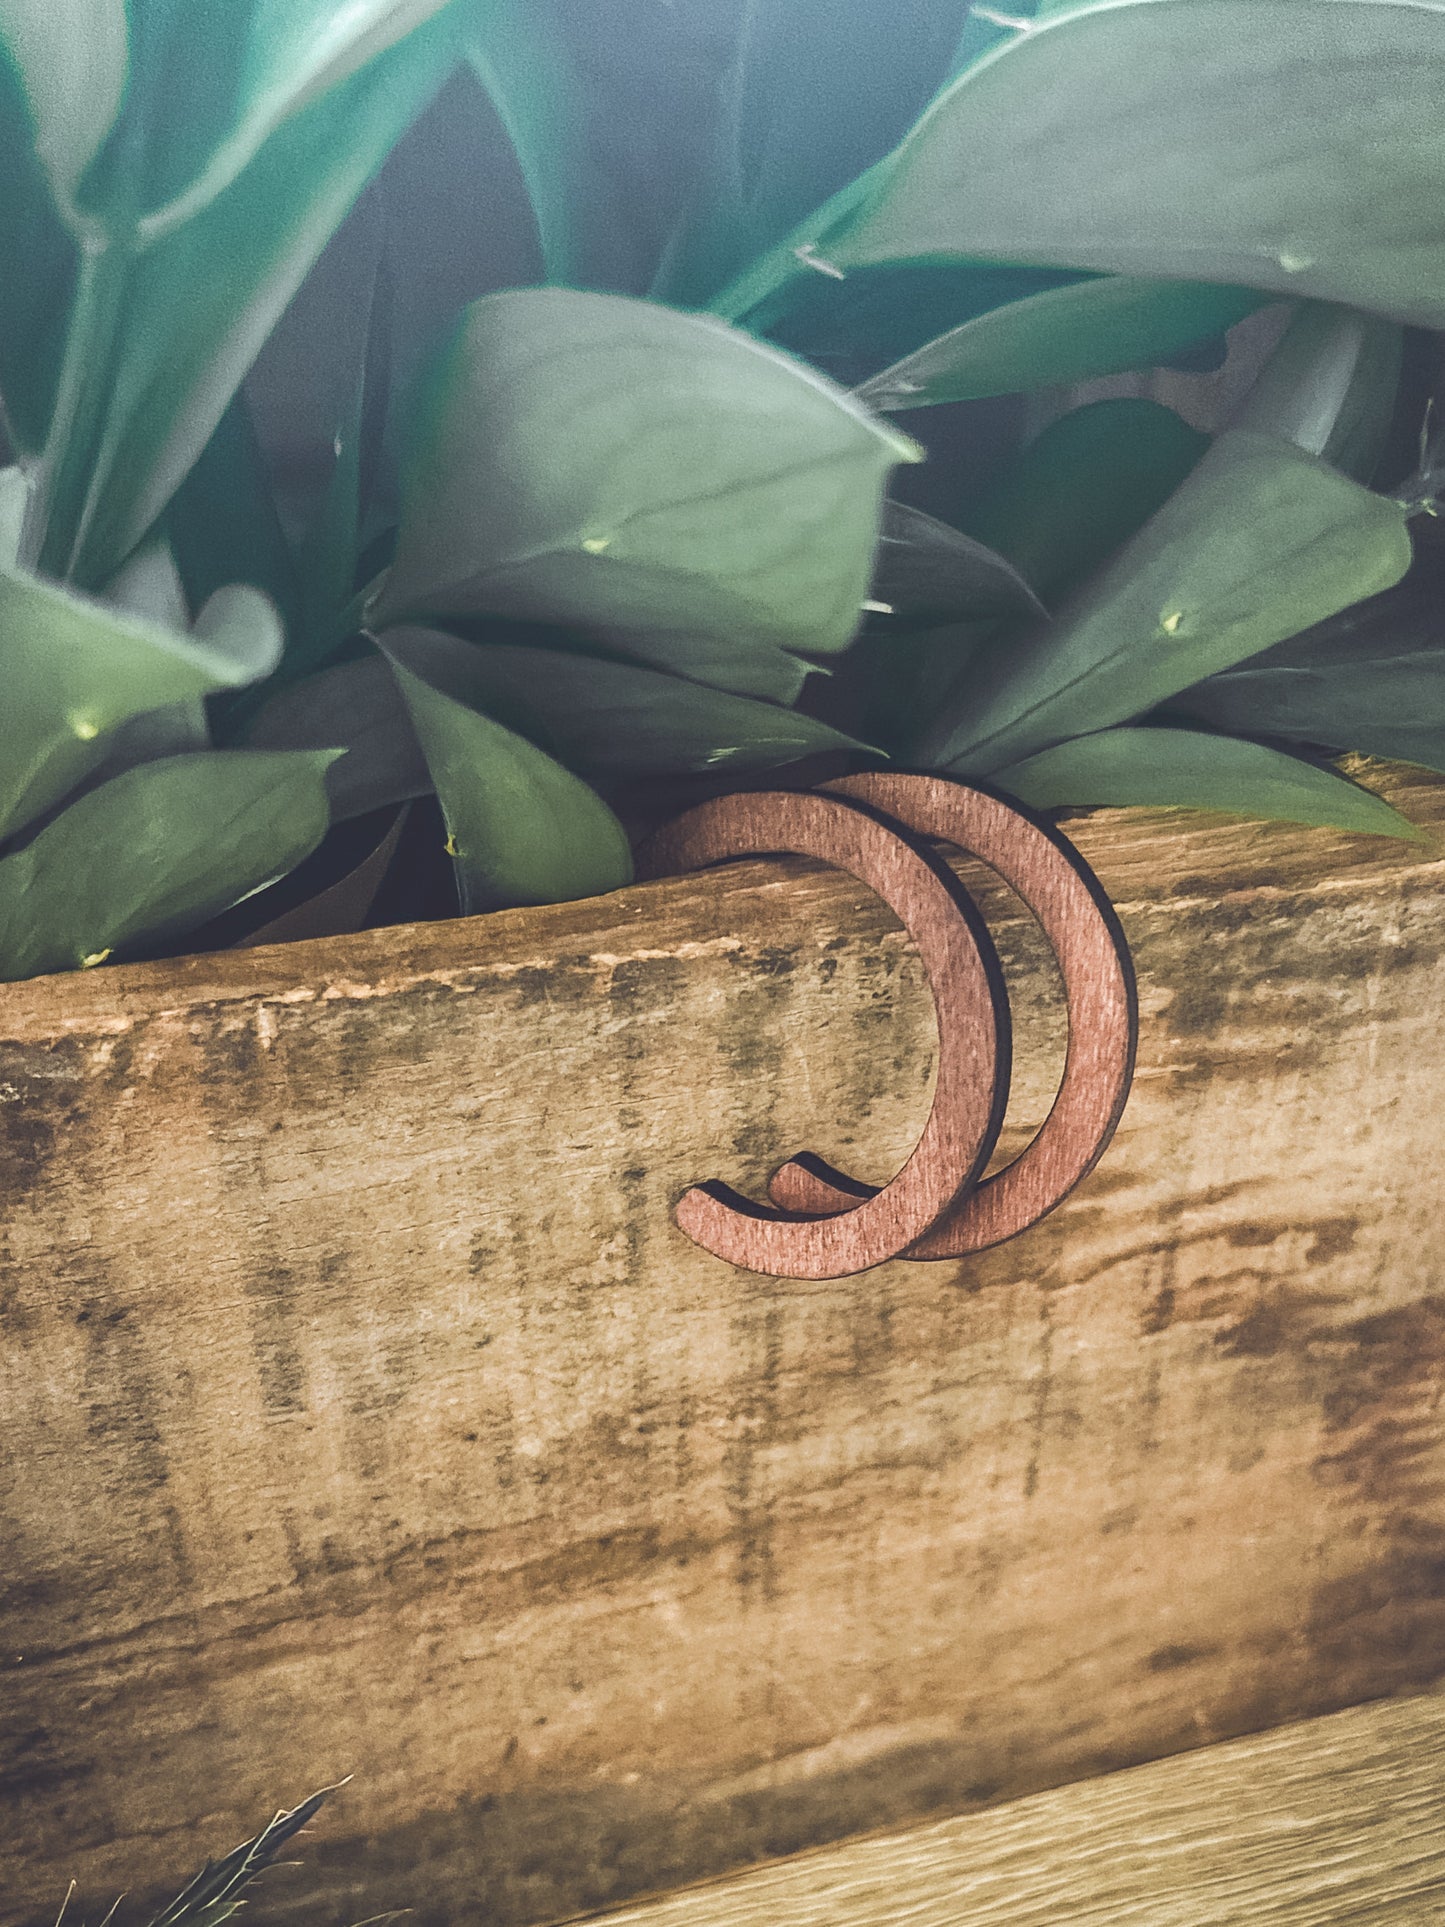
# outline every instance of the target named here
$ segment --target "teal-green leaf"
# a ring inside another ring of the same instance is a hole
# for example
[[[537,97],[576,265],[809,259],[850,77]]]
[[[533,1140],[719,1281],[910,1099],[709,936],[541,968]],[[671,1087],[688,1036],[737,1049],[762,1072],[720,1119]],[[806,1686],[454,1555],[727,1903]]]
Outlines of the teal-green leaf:
[[[0,759],[0,837],[11,836],[59,802],[69,790],[108,760],[116,731],[136,717],[222,689],[240,687],[270,672],[280,656],[279,624],[266,601],[252,590],[223,591],[204,611],[192,635],[179,634],[16,570],[0,571]]]
[[[1445,771],[1445,721],[1426,722],[1380,722],[1366,721],[1351,730],[1352,747],[1362,754],[1387,760],[1418,765],[1436,771]]]
[[[885,506],[870,600],[882,606],[880,611],[909,626],[935,626],[959,620],[1044,614],[1043,607],[1029,582],[1002,554],[947,524],[905,504],[889,501]]]
[[[0,417],[16,454],[35,455],[43,442],[55,396],[78,260],[76,245],[62,221],[53,185],[37,154],[37,132],[19,71],[0,45],[0,290]],[[27,30],[34,32],[45,16],[43,4],[28,10]],[[58,24],[66,28],[68,8],[56,8]]]
[[[901,9],[861,5],[841,17],[835,0],[747,0],[740,12],[731,62],[722,80],[705,191],[672,247],[664,276],[654,290],[659,298],[682,305],[700,305],[754,254],[778,241],[802,216],[894,148],[946,77],[968,0]]]
[[[471,705],[464,688],[452,684],[442,665],[429,662],[426,678],[394,656],[392,666],[424,750],[449,833],[463,910],[472,913],[497,907],[570,901],[621,887],[632,878],[632,859],[626,834],[609,808],[585,783],[528,741]]]
[[[1118,805],[1199,809],[1414,840],[1419,832],[1384,800],[1333,771],[1254,742],[1185,730],[1143,727],[1120,728],[1074,738],[996,772],[993,782],[1031,807]]]
[[[571,626],[631,658],[742,694],[791,701],[807,674],[799,657],[836,655],[855,634],[868,590],[886,475],[919,451],[814,371],[714,320],[619,297],[553,289],[495,294],[473,304],[435,371],[405,486],[397,558],[372,619],[378,624],[483,614]]]
[[[1237,733],[1319,744],[1439,767],[1445,752],[1445,615],[1442,611],[1442,557],[1428,548],[1398,586],[1179,694],[1167,704],[1169,718]]]
[[[17,561],[29,498],[29,479],[20,467],[0,468],[0,571],[12,569]]]
[[[945,717],[925,741],[923,754],[942,765],[985,775],[1068,737],[1098,731],[1139,715],[1188,686],[1401,579],[1412,557],[1404,509],[1369,492],[1289,443],[1234,431],[1220,436],[1189,478],[1100,575],[1091,579],[1052,625],[996,646],[978,663],[961,712]]]
[[[379,654],[373,654],[327,668],[275,691],[261,706],[246,734],[249,747],[292,750],[334,747],[344,751],[326,772],[334,822],[345,821],[373,810],[430,794],[434,785],[408,709],[390,665]]]
[[[1187,347],[1228,328],[1261,305],[1264,298],[1254,289],[1118,275],[1076,282],[1009,302],[968,320],[869,379],[854,392],[872,408],[888,413],[1057,385],[1160,364]]]
[[[103,599],[120,612],[172,631],[184,631],[190,627],[190,610],[186,591],[170,542],[161,536],[134,552],[120,571],[105,586]]]
[[[1007,558],[1052,606],[1102,565],[1158,511],[1192,471],[1209,447],[1209,439],[1163,405],[1145,398],[1118,398],[1085,404],[1054,420],[1007,464],[984,496],[962,519],[972,536]]]
[[[1257,671],[1248,663],[1227,675],[1212,678],[1180,696],[1170,709],[1223,729],[1385,755],[1395,753],[1385,745],[1394,729],[1445,731],[1445,644],[1435,648],[1352,663],[1295,668],[1262,662]]]
[[[115,131],[84,182],[82,197],[86,213],[116,234],[138,224],[143,244],[183,224],[239,179],[274,132],[309,106],[345,88],[348,81],[452,4],[452,0],[224,0],[224,4],[174,0],[106,0],[108,9],[129,14],[131,76]],[[70,0],[70,11],[89,13],[94,0]]]
[[[169,758],[134,768],[92,790],[58,815],[23,848],[0,860],[0,979],[15,979],[99,963],[118,947],[180,935],[286,873],[314,849],[329,825],[323,773],[331,755],[214,751]]]
[[[1391,423],[1402,364],[1403,330],[1398,323],[1330,304],[1311,302],[1302,305],[1230,423],[1232,427],[1286,439],[1367,484],[1379,461]]]
[[[265,461],[243,391],[236,395],[166,511],[165,525],[190,604],[200,608],[218,589],[233,584],[247,584],[264,592],[280,612],[290,638],[302,604],[296,566],[278,514]]]
[[[243,172],[200,213],[135,255],[117,245],[88,260],[80,296],[81,315],[95,314],[104,354],[84,327],[77,329],[69,350],[71,405],[57,416],[48,531],[40,562],[46,571],[91,586],[106,579],[152,526],[210,438],[270,330],[361,190],[454,64],[455,47],[446,18],[420,30],[281,124]]]
[[[1007,12],[979,6],[972,7],[951,63],[950,78],[954,78],[998,47],[1032,30],[1036,24],[1054,15],[1077,10],[1082,0],[1017,0],[1017,4],[1010,4]]]
[[[464,641],[437,631],[401,629],[388,632],[384,643],[391,659],[535,741],[572,769],[590,777],[638,777],[687,774],[722,768],[744,771],[776,767],[822,751],[863,748],[856,740],[820,721],[787,708],[704,686],[653,670],[519,644]]]
[[[602,190],[586,145],[587,103],[573,56],[556,22],[533,0],[480,0],[464,40],[465,55],[507,131],[529,192],[548,280],[559,285],[581,280],[589,248],[589,227],[605,217]]]
[[[984,258],[1242,285],[1335,301],[1410,323],[1445,325],[1445,233],[1434,214],[1445,184],[1445,8],[1433,0],[1116,0],[1047,19],[982,58],[943,92],[889,161],[874,170],[865,192],[810,219],[738,292],[750,304],[781,278],[805,271],[790,255],[804,233],[840,269],[920,257]]]
[[[126,0],[0,0],[0,69],[8,66],[25,104],[34,156],[46,173],[57,207],[71,209],[76,187],[110,132],[128,83],[128,28]],[[0,99],[9,90],[0,80]]]
[[[1094,279],[1068,271],[954,261],[946,263],[905,263],[851,273],[842,279],[816,272],[788,284],[773,302],[747,316],[749,331],[804,359],[857,394],[877,374],[975,318],[1055,289]]]

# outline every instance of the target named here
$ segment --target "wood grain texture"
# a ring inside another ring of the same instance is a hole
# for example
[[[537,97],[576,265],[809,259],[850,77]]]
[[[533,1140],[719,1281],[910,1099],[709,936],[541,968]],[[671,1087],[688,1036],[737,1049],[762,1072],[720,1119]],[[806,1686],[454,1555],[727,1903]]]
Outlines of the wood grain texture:
[[[408,1905],[417,1925],[539,1922],[875,1828],[972,1808],[1418,1684],[1445,1670],[1445,1283],[1439,1251],[1445,1184],[1435,1125],[1445,1110],[1445,784],[1399,780],[1390,793],[1428,832],[1421,846],[1134,811],[1068,825],[1119,907],[1141,981],[1136,1088],[1109,1156],[1059,1211],[1019,1241],[957,1264],[896,1264],[842,1283],[782,1284],[731,1270],[671,1225],[672,1203],[707,1170],[758,1196],[781,1146],[809,1144],[875,1182],[899,1167],[929,1114],[933,1006],[915,956],[865,887],[803,860],[758,861],[562,908],[55,979],[0,991],[0,1922],[50,1922],[71,1874],[98,1900],[163,1888],[320,1783],[357,1775],[311,1843],[290,1919],[321,1927]],[[1020,1039],[1005,1150],[1045,1116],[1062,1060],[1057,980],[1037,926],[970,871],[999,939]]]
[[[844,1846],[605,1916],[607,1927],[900,1927],[1273,1927],[1330,1927],[1331,1922],[1416,1927],[1445,1919],[1445,1699],[1421,1697],[1375,1704],[1023,1799],[994,1811]]]
[[[1012,1054],[1005,987],[995,947],[971,900],[946,865],[926,847],[912,842],[896,823],[844,797],[761,791],[719,797],[690,810],[652,838],[638,860],[643,873],[666,877],[743,855],[790,853],[814,856],[867,884],[894,913],[915,946],[934,1001],[937,1038],[932,1104],[922,1133],[903,1167],[886,1185],[838,1205],[828,1198],[817,1221],[799,1222],[716,1181],[689,1189],[676,1206],[675,1221],[702,1248],[750,1271],[799,1280],[825,1280],[864,1272],[912,1247],[972,1191],[997,1142],[1005,1111]]]
[[[1128,1096],[1137,1049],[1137,992],[1126,941],[1113,909],[1087,866],[1061,833],[984,790],[940,776],[872,771],[828,784],[827,790],[871,804],[914,833],[939,839],[987,864],[1038,919],[1061,971],[1067,1026],[1065,1062],[1057,1097],[1035,1137],[1011,1162],[965,1194],[906,1251],[910,1259],[940,1260],[980,1252],[1022,1233],[1054,1210],[1097,1164],[1117,1129]],[[812,1154],[804,1154],[775,1171],[768,1189],[774,1203],[795,1212],[852,1211],[871,1194]]]

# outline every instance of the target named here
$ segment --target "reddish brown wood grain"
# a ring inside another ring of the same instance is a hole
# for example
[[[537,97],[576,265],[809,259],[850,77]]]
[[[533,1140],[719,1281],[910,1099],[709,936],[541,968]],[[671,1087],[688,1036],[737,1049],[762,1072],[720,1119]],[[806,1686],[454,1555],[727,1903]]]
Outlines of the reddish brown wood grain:
[[[913,1245],[973,1188],[996,1143],[1007,1102],[1010,1045],[1006,996],[997,954],[975,907],[950,869],[861,802],[808,792],[743,792],[711,800],[684,814],[653,838],[642,858],[644,874],[669,875],[760,853],[811,855],[860,879],[892,909],[916,944],[935,1000],[939,1026],[938,1068],[932,1110],[914,1151],[894,1180],[838,1213],[801,1218],[754,1202],[716,1180],[691,1188],[676,1205],[676,1222],[701,1247],[750,1271],[805,1280],[837,1278],[873,1268]]]
[[[985,791],[937,776],[872,771],[828,784],[829,791],[866,801],[914,832],[953,844],[986,862],[1036,915],[1058,959],[1064,982],[1069,1028],[1067,1058],[1058,1094],[1046,1121],[1024,1151],[1002,1170],[967,1192],[905,1253],[912,1259],[944,1259],[985,1250],[1023,1232],[1054,1209],[1097,1164],[1118,1126],[1128,1095],[1137,1048],[1138,1000],[1127,943],[1109,899],[1087,865],[1062,835]],[[852,1211],[875,1193],[808,1152],[780,1168],[768,1187],[775,1205],[796,1212]]]

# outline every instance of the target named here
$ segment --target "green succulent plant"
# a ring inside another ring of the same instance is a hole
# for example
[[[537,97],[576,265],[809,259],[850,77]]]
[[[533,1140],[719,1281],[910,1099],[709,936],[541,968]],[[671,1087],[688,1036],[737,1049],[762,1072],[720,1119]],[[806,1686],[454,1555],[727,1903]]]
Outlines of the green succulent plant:
[[[1412,570],[1411,522],[1434,506],[1434,452],[1401,457],[1426,414],[1421,354],[1445,325],[1445,232],[1432,213],[1444,175],[1445,8],[1428,0],[1116,0],[1004,14],[959,0],[895,11],[790,0],[636,8],[624,52],[561,0],[0,0],[0,395],[12,458],[0,487],[0,977],[67,968],[183,939],[295,871],[323,888],[355,854],[338,829],[435,795],[463,909],[554,901],[616,886],[631,874],[626,818],[649,785],[717,781],[822,755],[883,756],[985,779],[1038,806],[1151,801],[1402,834],[1400,818],[1329,765],[1329,752],[1358,748],[1439,765],[1445,738],[1430,544]],[[1191,426],[1158,400],[1078,391],[1103,377],[1208,362],[1237,323],[1282,300],[1293,318],[1225,425]],[[255,418],[276,344],[323,375],[317,461],[291,474]],[[525,286],[495,285],[482,258],[455,299],[453,226],[484,255],[524,229]]]

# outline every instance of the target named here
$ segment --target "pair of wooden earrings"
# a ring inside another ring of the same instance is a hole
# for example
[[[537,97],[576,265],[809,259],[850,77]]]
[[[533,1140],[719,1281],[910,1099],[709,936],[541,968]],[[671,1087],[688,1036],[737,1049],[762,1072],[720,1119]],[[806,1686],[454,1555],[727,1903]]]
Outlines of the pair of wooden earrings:
[[[705,802],[656,833],[643,854],[645,874],[661,877],[759,853],[800,853],[842,868],[872,888],[896,914],[919,949],[935,1002],[940,1038],[933,1111],[914,1151],[895,1179],[880,1189],[862,1184],[807,1152],[775,1171],[765,1206],[714,1180],[690,1189],[676,1206],[676,1222],[694,1241],[721,1258],[755,1272],[801,1279],[845,1277],[891,1259],[955,1259],[1013,1238],[1050,1212],[1094,1166],[1112,1137],[1127,1099],[1137,1040],[1137,998],[1126,940],[1107,897],[1084,861],[1059,833],[988,792],[937,776],[870,771],[805,792],[743,792]],[[1064,1075],[1050,1115],[1028,1147],[1009,1166],[985,1178],[1007,1103],[1011,1055],[1009,1008],[997,952],[971,897],[931,845],[953,844],[987,863],[1036,915],[1060,961],[1070,1032]]]

